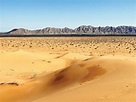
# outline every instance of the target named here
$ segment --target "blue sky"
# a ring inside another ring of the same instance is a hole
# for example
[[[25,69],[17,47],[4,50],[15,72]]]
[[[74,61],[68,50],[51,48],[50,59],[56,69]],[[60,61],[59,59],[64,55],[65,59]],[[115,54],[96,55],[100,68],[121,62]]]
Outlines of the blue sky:
[[[81,25],[104,26],[118,26],[123,25],[136,26],[136,0],[0,0],[0,31],[8,31],[14,28],[15,28],[38,29],[48,27],[68,27],[73,28],[77,27]]]

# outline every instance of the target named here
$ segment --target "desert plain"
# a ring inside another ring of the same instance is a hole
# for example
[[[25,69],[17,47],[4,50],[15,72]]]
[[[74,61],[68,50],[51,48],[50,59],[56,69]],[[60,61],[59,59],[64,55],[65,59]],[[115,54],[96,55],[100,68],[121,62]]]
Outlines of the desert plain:
[[[0,40],[0,102],[136,102],[136,37],[121,37],[116,37],[27,37],[1,37]]]

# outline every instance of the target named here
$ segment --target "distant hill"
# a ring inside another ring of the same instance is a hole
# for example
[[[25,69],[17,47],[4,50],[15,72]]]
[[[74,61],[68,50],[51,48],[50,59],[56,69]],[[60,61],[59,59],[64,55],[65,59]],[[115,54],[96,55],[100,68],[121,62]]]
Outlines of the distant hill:
[[[83,34],[92,35],[136,35],[136,27],[132,26],[122,26],[114,27],[110,26],[102,27],[84,26],[80,26],[74,29],[66,28],[67,27],[63,28],[54,28],[48,27],[43,29],[33,30],[23,29],[25,28],[14,29],[10,31],[5,33],[5,34],[12,35],[69,35],[67,34],[76,35],[83,35],[81,34],[85,35]]]

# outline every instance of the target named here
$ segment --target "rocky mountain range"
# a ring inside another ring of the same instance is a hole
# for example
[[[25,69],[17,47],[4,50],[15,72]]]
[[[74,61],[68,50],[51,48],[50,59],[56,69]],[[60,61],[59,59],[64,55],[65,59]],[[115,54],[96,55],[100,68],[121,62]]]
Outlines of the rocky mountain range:
[[[66,28],[68,27],[62,28],[54,28],[48,27],[43,29],[33,30],[23,29],[25,28],[14,29],[8,32],[6,32],[6,34],[17,35],[47,35],[45,34],[49,35],[53,35],[57,34],[55,35],[64,34],[76,34],[74,35],[78,34],[77,35],[83,34],[87,34],[91,35],[92,33],[92,35],[96,34],[97,36],[97,34],[102,35],[112,35],[110,34],[114,35],[123,34],[129,35],[128,34],[132,35],[136,35],[136,27],[132,26],[122,26],[114,27],[110,26],[102,27],[84,26],[80,26],[74,29]]]

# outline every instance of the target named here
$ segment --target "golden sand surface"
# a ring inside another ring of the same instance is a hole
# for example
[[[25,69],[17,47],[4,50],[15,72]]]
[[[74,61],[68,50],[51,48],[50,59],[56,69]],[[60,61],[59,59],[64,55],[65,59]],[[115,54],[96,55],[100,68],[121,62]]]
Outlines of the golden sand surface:
[[[36,37],[27,37],[29,38],[21,37],[4,37],[0,39],[0,102],[136,102],[136,37]]]

